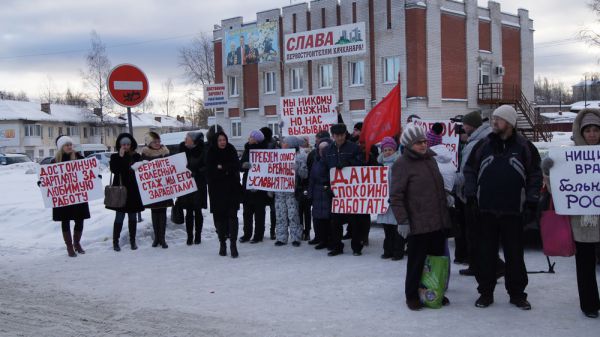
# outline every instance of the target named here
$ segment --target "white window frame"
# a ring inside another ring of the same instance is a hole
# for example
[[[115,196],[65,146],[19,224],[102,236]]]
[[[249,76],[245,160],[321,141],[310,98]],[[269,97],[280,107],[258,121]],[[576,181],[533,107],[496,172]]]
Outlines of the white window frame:
[[[290,92],[298,92],[303,90],[303,77],[304,69],[299,67],[297,68],[291,68],[290,71]]]
[[[239,97],[238,79],[237,76],[228,76],[228,96],[231,97]]]
[[[364,86],[365,75],[364,70],[364,66],[365,62],[363,60],[354,61],[348,62],[348,74],[349,86],[352,87]],[[358,70],[358,73],[355,72]]]
[[[231,138],[241,138],[242,136],[242,126],[241,119],[237,118],[233,118],[230,120],[231,124],[230,126],[231,130]]]
[[[25,124],[24,127],[24,133],[25,137],[42,137],[42,129],[41,125],[35,124]]]
[[[491,83],[492,71],[492,64],[489,62],[481,62],[479,65],[478,73],[479,77],[479,84],[487,84]],[[487,75],[488,82],[486,83],[483,82],[483,78]]]
[[[80,128],[77,126],[67,126],[66,133],[67,131],[67,136],[80,136]]]
[[[53,149],[49,149],[49,156],[52,156],[52,158],[55,154],[55,150]]]
[[[263,75],[263,84],[264,94],[275,94],[276,92],[276,74],[273,70],[268,72],[264,72]]]
[[[400,56],[392,56],[388,57],[383,57],[383,84],[394,84],[398,82],[398,75],[400,68]]]
[[[333,64],[329,63],[330,64],[323,64],[319,65],[318,71],[319,85],[319,89],[331,89],[333,86]],[[323,72],[326,67],[329,71]],[[327,79],[326,81],[323,79]]]
[[[39,158],[43,158],[45,154],[45,153],[44,149],[38,149],[38,154]]]
[[[48,135],[49,139],[52,139],[54,136],[54,128],[53,126],[49,126],[48,129]]]
[[[273,135],[275,135],[279,136],[280,134],[280,120],[275,118],[270,118],[268,119],[267,120],[267,127],[271,129],[273,133]]]

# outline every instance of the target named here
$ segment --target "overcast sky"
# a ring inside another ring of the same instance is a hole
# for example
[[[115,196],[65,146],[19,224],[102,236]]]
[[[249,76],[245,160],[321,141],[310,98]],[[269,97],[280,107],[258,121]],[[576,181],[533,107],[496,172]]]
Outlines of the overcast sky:
[[[90,32],[95,29],[108,48],[108,55],[113,65],[126,62],[136,64],[146,72],[150,82],[150,96],[157,106],[162,94],[161,84],[168,78],[173,78],[178,96],[183,97],[189,88],[178,65],[178,49],[189,42],[194,36],[202,32],[212,32],[213,25],[226,18],[243,16],[245,21],[253,21],[257,11],[289,5],[291,0],[255,0],[251,1],[231,0],[167,0],[163,1],[153,0],[55,0],[51,1],[43,0],[0,0],[0,89],[18,92],[23,90],[33,99],[38,99],[43,85],[51,78],[56,91],[63,92],[69,87],[77,91],[84,89],[79,72],[85,68],[85,55],[89,47]],[[587,0],[500,0],[502,11],[516,14],[518,8],[528,9],[535,25],[535,75],[563,81],[569,85],[579,80],[585,71],[597,71],[599,67],[600,48],[590,48],[576,39],[577,31],[584,27],[598,27],[595,16],[586,5]],[[182,108],[184,99],[180,99],[178,108]],[[480,5],[487,6],[487,1],[479,1]]]

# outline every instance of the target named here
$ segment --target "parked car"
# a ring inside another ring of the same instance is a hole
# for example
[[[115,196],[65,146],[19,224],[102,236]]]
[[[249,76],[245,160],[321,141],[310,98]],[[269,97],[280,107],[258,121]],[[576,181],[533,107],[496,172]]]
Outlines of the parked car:
[[[101,165],[108,167],[109,166],[110,158],[112,154],[117,153],[115,152],[100,152],[98,153],[94,153],[87,156],[86,158],[90,158],[95,157],[99,161]]]
[[[22,163],[32,162],[32,161],[27,155],[21,154],[0,154],[0,165],[9,165],[13,164]]]
[[[42,158],[39,162],[40,165],[47,165],[51,163],[52,159],[54,159],[54,157],[53,156],[50,156]]]

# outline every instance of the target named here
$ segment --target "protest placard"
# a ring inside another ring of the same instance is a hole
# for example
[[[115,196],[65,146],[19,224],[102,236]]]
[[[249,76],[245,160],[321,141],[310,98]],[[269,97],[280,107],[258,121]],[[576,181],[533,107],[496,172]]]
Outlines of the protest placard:
[[[295,192],[295,158],[296,154],[294,149],[278,149],[276,150],[250,150],[250,167],[246,185],[247,190],[261,190],[275,192]]]
[[[93,200],[99,199],[103,197],[102,182],[98,175],[100,175],[99,164],[96,158],[89,158],[87,159],[77,160],[62,162],[54,164],[40,165],[38,173],[43,201],[46,208],[52,208],[61,207],[83,203]]]
[[[319,132],[324,130],[329,131],[331,125],[337,123],[337,103],[334,95],[315,95],[311,96],[282,97],[280,104],[281,109],[282,131],[282,136],[314,136]]]
[[[453,158],[452,162],[454,166],[458,168],[459,163],[458,159],[459,151],[459,143],[460,141],[459,134],[456,133],[455,129],[456,123],[452,121],[448,120],[426,120],[416,119],[412,121],[415,125],[420,127],[427,133],[432,127],[435,123],[439,123],[443,125],[442,142],[452,154]]]
[[[600,146],[579,146],[575,147],[554,147],[549,149],[549,156],[555,162],[550,171],[550,182],[555,209],[557,214],[566,215],[596,215],[600,214]]]
[[[389,206],[389,187],[388,176],[389,168],[385,166],[364,166],[362,167],[346,167],[340,170],[335,168],[330,169],[331,189],[334,195],[332,202],[332,213],[343,214],[385,214]]]
[[[168,157],[156,159],[148,162],[147,161],[135,163],[132,167],[135,171],[135,174],[143,205],[146,205],[181,196],[197,191],[197,187],[191,173],[187,168],[187,159],[185,153],[180,153]]]

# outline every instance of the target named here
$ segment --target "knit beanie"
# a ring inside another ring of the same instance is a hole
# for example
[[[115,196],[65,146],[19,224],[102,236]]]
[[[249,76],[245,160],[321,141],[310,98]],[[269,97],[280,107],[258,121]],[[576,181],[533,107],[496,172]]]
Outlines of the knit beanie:
[[[254,139],[256,142],[260,143],[264,141],[265,137],[263,133],[261,131],[257,130],[252,130],[250,133],[250,137]]]
[[[427,137],[427,142],[429,147],[432,147],[441,144],[443,139],[441,135],[436,133],[434,130],[429,130],[426,137]]]
[[[381,142],[381,149],[383,150],[387,148],[392,148],[394,151],[397,150],[397,144],[395,140],[391,137],[387,136],[389,137],[384,137],[382,141]]]
[[[581,121],[580,129],[580,133],[583,133],[584,128],[590,125],[595,125],[599,127],[600,127],[600,112],[597,111],[599,110],[591,109],[585,109],[587,110],[591,110],[584,115]]]
[[[201,132],[188,132],[186,136],[190,137],[193,140],[194,144],[197,144],[204,141],[204,134]]]
[[[131,145],[132,142],[130,138],[128,137],[122,137],[119,142],[119,145],[123,145],[127,144]]]
[[[363,124],[362,122],[359,122],[354,125],[354,129],[360,131],[362,130]]]
[[[148,146],[155,140],[160,140],[160,136],[155,132],[151,131],[152,132],[147,133],[144,140],[145,140],[145,145]]]
[[[302,142],[299,137],[293,136],[288,136],[283,139],[282,143],[287,143],[290,148],[294,148],[298,149],[301,146]]]
[[[74,144],[72,138],[62,135],[64,136],[59,136],[56,140],[57,149],[60,150],[62,150],[63,146],[67,144]]]
[[[515,109],[511,106],[509,105],[503,105],[494,110],[493,115],[493,116],[498,117],[504,120],[510,124],[514,127],[516,127],[517,121],[517,113]]]
[[[410,123],[405,127],[400,140],[401,144],[405,147],[409,147],[409,148],[417,142],[423,140],[427,140],[425,133],[422,128]]]
[[[462,121],[462,123],[473,127],[476,129],[480,127],[483,123],[481,115],[481,113],[479,110],[475,110],[463,116]]]

